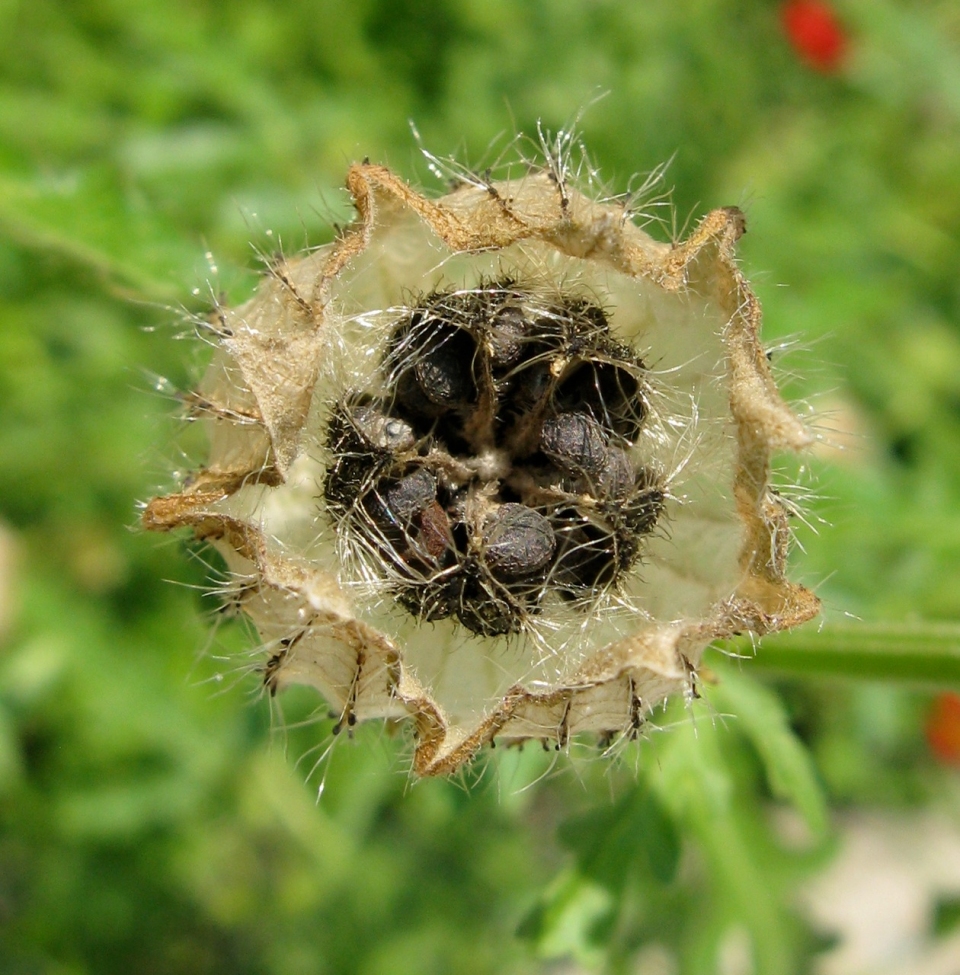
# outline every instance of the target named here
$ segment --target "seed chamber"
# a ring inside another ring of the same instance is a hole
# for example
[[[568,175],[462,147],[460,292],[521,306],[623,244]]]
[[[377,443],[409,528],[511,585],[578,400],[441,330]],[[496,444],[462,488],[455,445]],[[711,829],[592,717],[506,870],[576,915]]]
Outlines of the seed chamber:
[[[400,603],[422,623],[453,617],[470,631],[487,637],[524,632],[553,596],[578,602],[585,612],[639,560],[642,538],[654,529],[665,505],[665,475],[631,456],[649,411],[646,372],[642,359],[627,346],[614,342],[604,309],[587,299],[559,293],[551,299],[526,291],[510,279],[467,290],[432,291],[406,311],[389,333],[377,395],[353,389],[334,405],[328,428],[323,500],[336,529],[344,562],[363,561],[367,577],[387,584]]]

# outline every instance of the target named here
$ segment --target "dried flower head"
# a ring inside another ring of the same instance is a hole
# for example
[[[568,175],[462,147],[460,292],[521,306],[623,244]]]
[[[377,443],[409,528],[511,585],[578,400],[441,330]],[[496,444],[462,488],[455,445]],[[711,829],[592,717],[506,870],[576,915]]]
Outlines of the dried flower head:
[[[769,482],[772,451],[803,449],[813,438],[777,393],[759,337],[760,308],[733,259],[745,222],[737,208],[716,210],[682,243],[660,244],[636,226],[629,201],[596,202],[569,185],[569,140],[560,140],[541,161],[498,181],[464,172],[448,196],[429,200],[382,166],[355,164],[346,177],[358,218],[333,244],[297,258],[276,260],[254,298],[238,309],[218,308],[208,323],[218,348],[192,404],[209,428],[210,460],[173,494],[148,503],[142,521],[151,530],[187,527],[222,553],[231,573],[231,599],[255,622],[262,639],[260,671],[270,693],[291,682],[315,686],[347,726],[371,718],[411,718],[416,741],[414,769],[420,775],[450,773],[488,742],[538,739],[562,749],[570,735],[592,731],[606,740],[634,737],[647,713],[675,691],[691,692],[703,647],[741,630],[762,634],[798,624],[817,614],[817,599],[784,576],[790,533],[786,508]]]

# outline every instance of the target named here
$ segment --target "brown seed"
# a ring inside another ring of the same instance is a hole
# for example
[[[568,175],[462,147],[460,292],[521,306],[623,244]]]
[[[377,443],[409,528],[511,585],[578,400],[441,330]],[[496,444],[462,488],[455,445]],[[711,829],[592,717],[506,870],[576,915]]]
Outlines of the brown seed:
[[[445,553],[453,547],[453,540],[448,516],[439,503],[435,500],[420,512],[420,542],[428,554],[435,560],[440,560]]]

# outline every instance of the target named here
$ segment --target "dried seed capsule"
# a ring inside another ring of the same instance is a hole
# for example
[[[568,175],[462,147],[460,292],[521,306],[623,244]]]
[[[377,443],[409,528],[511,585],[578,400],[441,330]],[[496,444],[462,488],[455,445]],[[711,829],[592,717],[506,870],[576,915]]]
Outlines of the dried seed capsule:
[[[540,450],[570,473],[587,475],[590,479],[599,479],[609,465],[608,450],[603,432],[595,419],[585,412],[564,412],[547,418],[543,424],[540,440]]]
[[[556,539],[549,520],[533,509],[519,503],[505,503],[489,515],[483,525],[482,537],[486,564],[494,575],[512,577],[526,576],[543,568],[552,557],[556,544]]]
[[[443,199],[428,200],[382,166],[358,163],[347,176],[359,219],[334,245],[277,265],[257,295],[239,310],[219,311],[221,343],[200,392],[222,405],[206,467],[171,497],[154,499],[144,511],[144,526],[157,531],[190,526],[242,571],[246,611],[270,649],[264,670],[270,682],[315,684],[347,724],[373,716],[412,717],[418,735],[413,768],[418,775],[453,774],[492,735],[516,741],[597,731],[609,740],[634,734],[645,712],[674,691],[690,691],[704,646],[741,630],[782,630],[816,614],[816,597],[784,577],[790,530],[787,513],[770,486],[772,449],[808,447],[813,438],[778,396],[759,339],[759,308],[733,257],[744,219],[735,207],[711,213],[686,242],[664,247],[633,224],[621,203],[589,199],[571,185],[569,160],[552,156],[504,182],[459,186]],[[598,425],[605,452],[597,462],[588,423],[584,442],[570,448],[557,432],[562,466],[540,448],[544,420],[565,413],[587,416]],[[529,524],[489,545],[480,513],[520,500],[548,520],[551,534]],[[516,305],[531,323],[515,355],[507,326],[498,349],[490,342],[494,316]],[[406,423],[416,437],[409,454],[395,448],[411,435],[374,414],[352,417],[361,403]],[[671,505],[670,544],[646,538],[666,516],[662,499],[672,495],[692,502]],[[640,325],[658,372],[648,373],[632,342]],[[645,412],[655,405],[664,420],[639,443]],[[636,442],[632,488],[624,454],[611,453]],[[416,621],[394,619],[390,597],[414,614]],[[556,594],[571,596],[575,604],[558,612]],[[639,573],[628,575],[646,549],[650,558]],[[323,478],[322,502],[306,487]],[[437,556],[447,528],[454,545]]]

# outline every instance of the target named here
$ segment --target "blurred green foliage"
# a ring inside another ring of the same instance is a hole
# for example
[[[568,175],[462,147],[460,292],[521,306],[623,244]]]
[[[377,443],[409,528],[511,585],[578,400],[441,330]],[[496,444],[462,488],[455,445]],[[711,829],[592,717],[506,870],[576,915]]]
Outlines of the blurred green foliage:
[[[578,744],[569,758],[514,751],[480,763],[468,782],[409,782],[406,745],[381,728],[365,728],[324,757],[330,731],[309,695],[286,695],[286,736],[240,673],[250,634],[224,623],[209,637],[214,607],[204,553],[136,532],[136,502],[163,488],[184,461],[161,375],[180,388],[198,376],[204,350],[180,338],[179,307],[200,311],[211,287],[239,300],[254,286],[257,248],[320,244],[350,212],[340,187],[348,162],[367,155],[434,186],[407,125],[413,119],[428,149],[483,168],[512,132],[568,126],[588,104],[578,126],[612,191],[668,159],[673,205],[664,236],[713,206],[739,203],[749,212],[741,256],[766,308],[766,334],[789,392],[823,427],[853,433],[849,450],[783,464],[802,516],[797,573],[823,595],[827,617],[960,619],[960,11],[951,2],[838,1],[850,40],[849,60],[836,74],[815,74],[789,47],[773,0],[649,4],[620,0],[287,0],[30,0],[0,0],[0,575],[11,580],[0,593],[0,970],[18,975],[394,973],[533,973],[556,958],[624,973],[668,956],[682,973],[715,973],[725,944],[744,933],[758,973],[804,972],[832,932],[812,930],[792,909],[796,885],[830,858],[828,807],[915,806],[957,794],[922,742],[925,693],[896,686],[782,679],[774,690],[720,659],[704,702],[670,707],[654,733],[611,763]],[[791,844],[771,825],[771,808],[794,807],[807,840]]]

